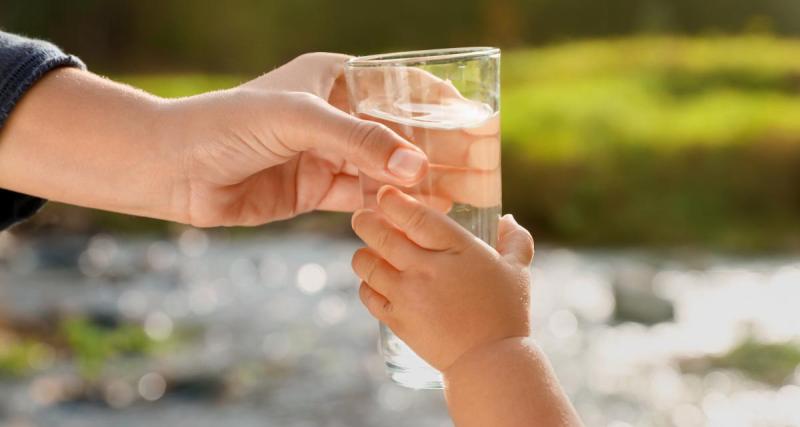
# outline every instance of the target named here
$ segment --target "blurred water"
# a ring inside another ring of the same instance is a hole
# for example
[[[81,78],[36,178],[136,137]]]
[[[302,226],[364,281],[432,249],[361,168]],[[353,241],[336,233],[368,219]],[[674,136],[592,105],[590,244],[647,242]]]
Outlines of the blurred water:
[[[85,388],[71,363],[60,357],[30,377],[0,380],[0,423],[13,426],[290,426],[451,426],[440,391],[411,391],[389,383],[376,350],[377,327],[357,300],[357,279],[351,274],[348,261],[358,242],[307,235],[286,235],[237,241],[191,229],[169,241],[126,240],[101,235],[69,246],[80,248],[73,258],[54,257],[56,242],[0,239],[0,317],[18,322],[55,313],[100,313],[141,322],[151,339],[165,339],[179,330],[195,331],[192,339],[175,349],[146,358],[125,358],[108,367],[95,385],[100,395],[75,399],[66,390]],[[680,360],[726,351],[748,333],[766,341],[800,340],[800,313],[790,301],[800,301],[800,263],[792,259],[738,259],[703,256],[670,259],[644,252],[589,252],[545,247],[538,250],[534,270],[533,316],[537,337],[586,422],[590,426],[771,426],[800,425],[800,374],[783,386],[769,387],[728,369],[688,374],[679,369]],[[615,286],[650,289],[654,300],[640,299],[644,312],[659,297],[673,304],[675,320],[651,325],[614,320]]]

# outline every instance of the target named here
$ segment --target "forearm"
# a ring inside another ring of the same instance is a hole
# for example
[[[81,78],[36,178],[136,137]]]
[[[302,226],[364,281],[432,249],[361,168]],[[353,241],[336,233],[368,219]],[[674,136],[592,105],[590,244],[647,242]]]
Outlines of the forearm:
[[[165,219],[180,220],[182,215],[175,201],[180,199],[173,194],[180,163],[180,151],[168,143],[159,124],[162,100],[127,86],[112,82],[85,71],[69,68],[53,70],[38,82],[19,102],[0,133],[0,187],[65,203],[118,212]]]
[[[458,427],[482,426],[515,427],[545,426],[550,427],[583,425],[560,386],[549,363],[544,355],[531,339],[513,338],[467,353],[445,372],[445,394],[451,415]]]

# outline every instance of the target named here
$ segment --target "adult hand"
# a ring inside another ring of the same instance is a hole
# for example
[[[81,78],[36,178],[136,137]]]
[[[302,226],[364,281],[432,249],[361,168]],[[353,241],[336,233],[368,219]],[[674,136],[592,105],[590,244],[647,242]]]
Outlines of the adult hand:
[[[347,99],[343,68],[348,56],[337,54],[315,53],[301,56],[278,69],[234,89],[169,102],[165,107],[168,137],[184,149],[183,178],[178,187],[187,215],[184,221],[200,226],[233,225],[256,225],[314,210],[353,211],[361,205],[361,193],[357,176],[358,170],[378,180],[404,186],[418,182],[427,171],[427,159],[422,151],[381,124],[356,118],[346,113]]]

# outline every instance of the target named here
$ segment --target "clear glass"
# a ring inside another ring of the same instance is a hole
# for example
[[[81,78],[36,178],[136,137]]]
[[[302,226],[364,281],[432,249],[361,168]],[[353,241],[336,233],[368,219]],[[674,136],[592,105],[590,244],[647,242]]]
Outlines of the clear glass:
[[[383,123],[425,151],[432,165],[428,173],[419,185],[403,189],[406,193],[447,214],[471,232],[492,246],[496,243],[498,222],[501,211],[499,84],[500,50],[495,48],[460,48],[452,49],[408,52],[360,57],[350,60],[346,67],[351,113],[361,118]],[[386,326],[380,324],[380,347],[389,374],[393,381],[410,388],[442,388],[441,374],[418,356]],[[360,178],[364,207],[375,207],[376,193],[383,184],[362,174]]]

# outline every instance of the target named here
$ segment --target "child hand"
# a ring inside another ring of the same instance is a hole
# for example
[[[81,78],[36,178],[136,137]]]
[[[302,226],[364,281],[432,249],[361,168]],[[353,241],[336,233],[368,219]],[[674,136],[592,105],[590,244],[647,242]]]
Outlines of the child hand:
[[[426,206],[395,188],[386,186],[378,192],[378,211],[363,209],[353,214],[352,225],[356,233],[368,246],[355,252],[352,261],[353,269],[361,279],[360,298],[371,314],[386,324],[427,362],[444,372],[465,353],[507,338],[526,337],[530,334],[529,315],[529,265],[533,256],[533,240],[528,232],[507,215],[500,220],[497,251],[475,237],[448,217]]]

